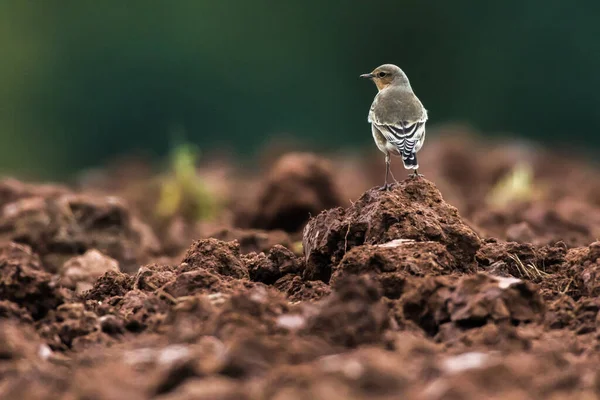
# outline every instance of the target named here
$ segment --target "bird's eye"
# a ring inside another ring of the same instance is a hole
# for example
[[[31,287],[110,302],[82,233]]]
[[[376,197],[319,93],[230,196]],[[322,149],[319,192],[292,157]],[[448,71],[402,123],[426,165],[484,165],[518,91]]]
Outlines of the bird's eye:
[[[382,78],[386,76],[386,73],[384,72],[380,72],[376,75],[380,78]]]

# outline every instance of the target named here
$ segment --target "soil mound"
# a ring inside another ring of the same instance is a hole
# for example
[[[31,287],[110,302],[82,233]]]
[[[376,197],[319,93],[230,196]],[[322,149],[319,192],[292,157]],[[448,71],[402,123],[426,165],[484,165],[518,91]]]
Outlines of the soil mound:
[[[474,270],[475,255],[480,246],[480,240],[476,233],[461,219],[456,209],[445,202],[434,184],[424,179],[410,179],[397,184],[391,191],[369,190],[355,203],[346,209],[338,208],[325,211],[310,220],[304,230],[303,245],[307,264],[305,274],[305,278],[327,282],[331,277],[333,267],[341,261],[348,251],[357,246],[367,245],[381,245],[400,240],[413,240],[419,242],[438,242],[447,248],[451,261],[451,267],[465,272]]]

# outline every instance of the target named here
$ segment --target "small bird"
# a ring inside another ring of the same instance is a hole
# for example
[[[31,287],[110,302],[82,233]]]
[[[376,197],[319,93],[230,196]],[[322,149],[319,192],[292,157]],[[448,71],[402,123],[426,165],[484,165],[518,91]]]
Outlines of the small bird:
[[[370,73],[360,75],[360,77],[373,80],[378,90],[369,112],[368,119],[372,127],[372,134],[379,150],[384,153],[386,166],[385,182],[381,189],[389,190],[388,178],[390,171],[390,155],[401,156],[406,169],[414,169],[413,177],[419,177],[416,153],[421,149],[425,138],[425,124],[428,118],[427,111],[414,93],[406,75],[398,66],[391,64],[385,64],[378,67]]]

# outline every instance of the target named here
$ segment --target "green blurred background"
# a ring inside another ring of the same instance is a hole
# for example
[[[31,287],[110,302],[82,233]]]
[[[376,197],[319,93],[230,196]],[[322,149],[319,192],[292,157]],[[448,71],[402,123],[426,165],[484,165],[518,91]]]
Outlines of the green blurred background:
[[[596,0],[563,1],[549,0],[459,1],[437,0],[322,1],[227,0],[115,1],[46,1],[0,0],[0,167],[4,173],[54,177],[67,176],[82,168],[99,165],[116,155],[142,149],[158,157],[167,153],[173,129],[184,129],[188,138],[204,150],[223,149],[250,157],[270,139],[286,133],[325,150],[351,145],[372,145],[366,116],[376,88],[357,77],[383,63],[396,63],[406,71],[416,92],[430,112],[431,125],[447,122],[465,122],[485,132],[509,132],[545,143],[567,143],[573,146],[600,146],[600,49],[600,3]]]

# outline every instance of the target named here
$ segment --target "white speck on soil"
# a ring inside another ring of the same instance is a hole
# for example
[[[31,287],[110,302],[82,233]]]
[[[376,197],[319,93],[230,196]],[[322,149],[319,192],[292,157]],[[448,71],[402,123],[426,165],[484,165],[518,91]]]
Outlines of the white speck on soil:
[[[364,371],[364,367],[359,361],[354,359],[350,359],[337,355],[332,355],[324,357],[320,360],[323,370],[330,372],[340,372],[344,374],[347,378],[355,380],[361,377]]]
[[[277,326],[279,326],[291,330],[296,330],[305,326],[306,320],[303,316],[296,314],[286,314],[278,317],[276,321]]]
[[[255,302],[262,303],[266,301],[267,297],[267,291],[262,288],[258,288],[254,290],[253,290],[250,295],[250,299]]]
[[[494,276],[494,280],[495,278],[498,282],[498,285],[500,289],[506,289],[510,287],[511,285],[522,282],[521,281],[521,279],[510,277],[506,277]]]
[[[489,360],[489,355],[485,353],[479,352],[469,352],[447,358],[442,362],[443,369],[450,374],[458,373],[467,370],[473,369],[480,368],[488,364]]]
[[[398,247],[402,245],[410,243],[414,243],[415,241],[411,239],[397,239],[381,244],[377,245],[377,247],[388,248],[393,248]]]
[[[43,359],[46,360],[52,355],[52,351],[49,346],[45,344],[41,344],[39,347],[38,352],[38,356]]]
[[[159,352],[158,359],[158,364],[171,364],[177,361],[185,358],[189,355],[190,351],[188,347],[183,345],[171,345],[164,348]]]
[[[156,351],[154,349],[146,348],[137,349],[128,351],[124,353],[124,359],[125,363],[132,365],[145,363],[149,363],[154,360]]]
[[[229,296],[219,292],[216,293],[212,293],[207,296],[209,300],[212,305],[220,305],[224,304],[229,297]]]

